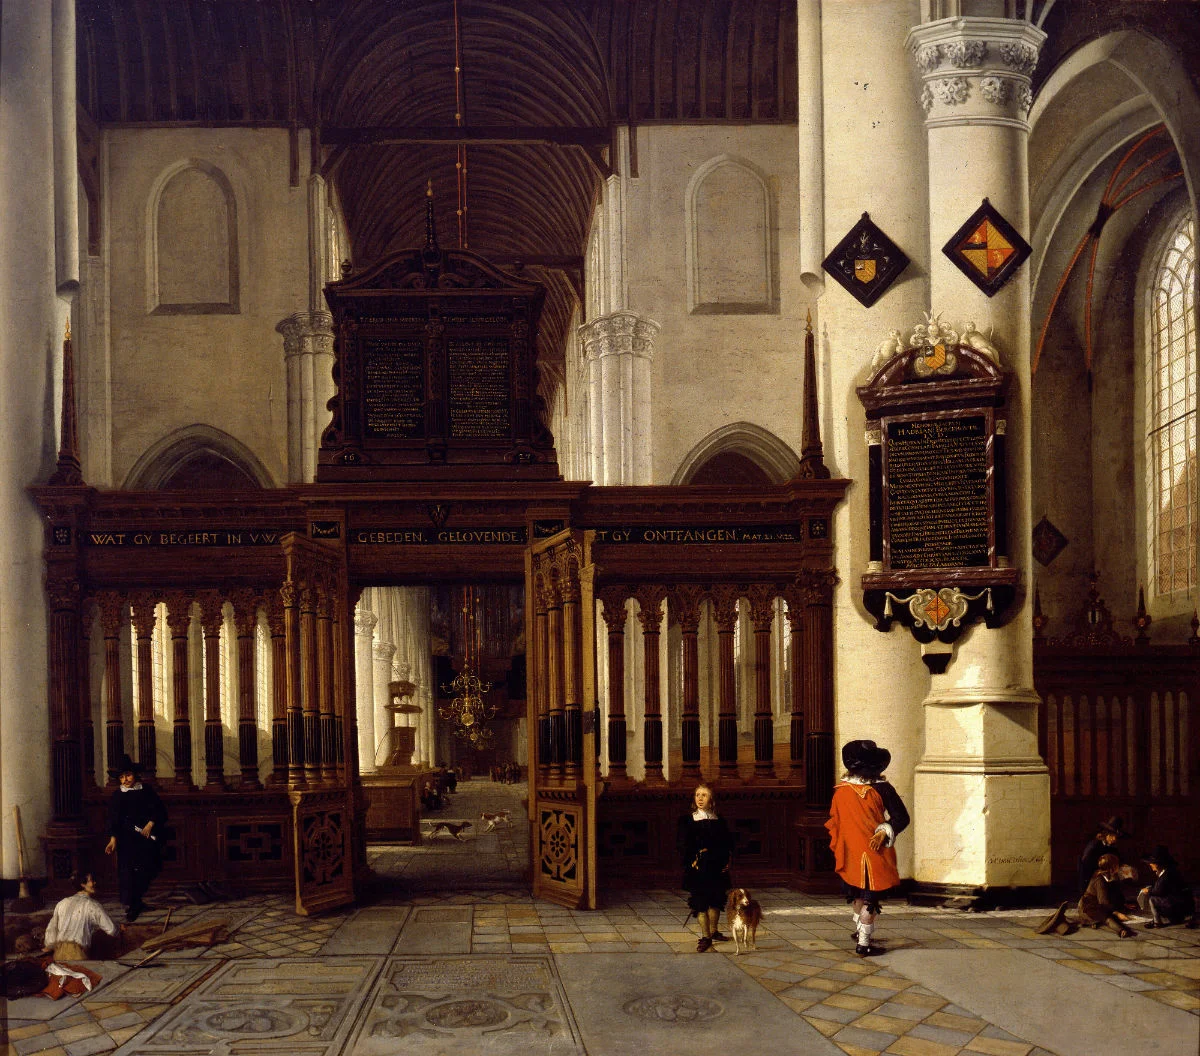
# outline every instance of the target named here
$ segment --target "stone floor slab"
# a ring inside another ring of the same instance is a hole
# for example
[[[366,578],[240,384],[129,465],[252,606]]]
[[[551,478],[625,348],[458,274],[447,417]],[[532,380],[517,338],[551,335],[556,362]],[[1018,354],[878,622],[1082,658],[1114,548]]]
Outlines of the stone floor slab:
[[[320,956],[333,955],[373,954],[386,955],[390,952],[410,912],[409,907],[388,907],[376,906],[363,909],[355,913],[338,927],[320,949]]]
[[[807,1056],[843,1056],[842,1051],[788,1007],[765,990],[748,987],[746,975],[731,961],[717,956],[636,954],[574,954],[555,959],[589,1056],[646,1056],[650,1054],[686,1053],[690,1056],[728,1056],[742,1038],[749,1051],[769,1053],[803,1053]]]
[[[915,981],[1017,1037],[1063,1056],[1096,1056],[1101,1053],[1137,1052],[1140,1056],[1180,1056],[1200,1049],[1200,1021],[1194,1016],[1114,986],[1099,978],[1064,968],[1061,964],[1018,950],[963,950],[905,950],[888,955],[887,964]]]
[[[552,958],[544,955],[395,957],[390,959],[382,972],[345,1056],[390,1056],[401,1051],[407,1056],[584,1056],[584,1050]]]

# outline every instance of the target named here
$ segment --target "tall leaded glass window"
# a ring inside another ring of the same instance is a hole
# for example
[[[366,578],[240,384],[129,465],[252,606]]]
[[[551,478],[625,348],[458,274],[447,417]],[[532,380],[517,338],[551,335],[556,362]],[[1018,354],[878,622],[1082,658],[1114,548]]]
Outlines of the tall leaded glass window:
[[[1197,441],[1196,418],[1197,372],[1194,292],[1195,262],[1194,219],[1189,214],[1180,221],[1169,239],[1154,276],[1149,305],[1150,329],[1146,365],[1146,464],[1149,558],[1155,593],[1162,596],[1190,590],[1197,580]]]

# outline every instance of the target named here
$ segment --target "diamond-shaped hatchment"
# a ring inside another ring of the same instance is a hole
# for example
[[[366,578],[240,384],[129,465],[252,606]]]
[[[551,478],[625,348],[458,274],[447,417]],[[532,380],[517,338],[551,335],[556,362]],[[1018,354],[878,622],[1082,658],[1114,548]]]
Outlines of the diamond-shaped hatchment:
[[[871,221],[869,213],[863,212],[861,218],[823,261],[823,268],[866,308],[872,306],[908,265],[910,259],[888,236]]]
[[[1048,517],[1044,516],[1032,531],[1032,554],[1043,566],[1048,567],[1063,549],[1067,546],[1069,541],[1053,524]]]

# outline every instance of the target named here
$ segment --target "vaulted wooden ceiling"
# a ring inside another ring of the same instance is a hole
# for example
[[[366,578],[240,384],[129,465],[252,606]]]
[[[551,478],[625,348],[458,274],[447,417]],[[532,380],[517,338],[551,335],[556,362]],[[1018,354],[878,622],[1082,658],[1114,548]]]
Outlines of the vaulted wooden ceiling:
[[[539,351],[545,382],[560,373],[567,326],[581,295],[583,259],[593,208],[612,163],[614,126],[655,122],[768,123],[796,121],[796,0],[157,0],[77,0],[80,104],[97,125],[147,124],[313,128],[319,165],[333,181],[346,220],[356,267],[424,241],[424,187],[433,180],[442,245],[459,243],[459,206],[466,206],[462,232],[468,248],[504,266],[534,268],[550,288]],[[466,165],[464,192],[458,189],[464,147]]]

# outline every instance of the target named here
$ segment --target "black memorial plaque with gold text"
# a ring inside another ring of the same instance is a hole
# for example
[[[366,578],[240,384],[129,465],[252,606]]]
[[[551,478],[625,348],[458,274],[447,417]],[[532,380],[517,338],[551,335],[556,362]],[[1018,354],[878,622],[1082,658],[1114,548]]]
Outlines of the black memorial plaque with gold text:
[[[980,414],[949,417],[931,417],[885,422],[885,567],[894,570],[979,567],[989,565],[990,519],[989,483],[991,455],[987,417]]]
[[[422,342],[418,339],[372,337],[362,339],[364,428],[366,436],[372,438],[400,438],[421,437],[424,432],[424,354]]]
[[[511,434],[511,416],[510,403],[511,381],[509,339],[505,336],[482,336],[478,337],[450,336],[446,342],[448,377],[450,437],[457,439],[505,439]]]

